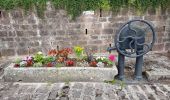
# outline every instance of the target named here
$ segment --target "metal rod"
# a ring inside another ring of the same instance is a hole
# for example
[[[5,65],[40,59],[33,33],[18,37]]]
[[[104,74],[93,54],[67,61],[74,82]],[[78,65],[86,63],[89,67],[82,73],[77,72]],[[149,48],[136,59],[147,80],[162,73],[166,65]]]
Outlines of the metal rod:
[[[119,53],[118,56],[118,78],[119,80],[123,80],[124,78],[124,74],[125,60],[125,56]]]

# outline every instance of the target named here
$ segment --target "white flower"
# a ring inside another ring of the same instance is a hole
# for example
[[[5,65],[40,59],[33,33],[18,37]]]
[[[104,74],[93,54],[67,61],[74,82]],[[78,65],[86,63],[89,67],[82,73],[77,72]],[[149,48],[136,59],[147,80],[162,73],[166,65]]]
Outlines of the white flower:
[[[39,55],[43,54],[43,53],[39,51],[38,53]]]
[[[99,55],[96,59],[97,59],[97,60],[101,58]]]
[[[24,67],[25,65],[26,67],[27,63],[26,61],[22,61],[21,63],[20,61],[20,66]]]
[[[104,67],[104,63],[100,62],[99,63],[98,61],[97,66],[103,68]]]

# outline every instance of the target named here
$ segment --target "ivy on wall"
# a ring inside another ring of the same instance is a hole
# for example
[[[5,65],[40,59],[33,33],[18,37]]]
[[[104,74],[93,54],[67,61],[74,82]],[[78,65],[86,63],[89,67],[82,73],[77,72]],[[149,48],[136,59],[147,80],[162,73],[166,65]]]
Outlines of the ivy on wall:
[[[111,10],[115,12],[117,12],[122,8],[133,8],[137,11],[136,12],[141,14],[146,12],[148,8],[149,9],[154,9],[161,8],[163,9],[170,8],[170,0],[0,0],[0,9],[8,10],[20,8],[24,9],[25,12],[31,11],[34,9],[36,9],[38,16],[43,17],[47,2],[51,2],[52,5],[57,9],[63,9],[67,11],[68,15],[70,15],[73,19],[80,15],[83,11],[90,10],[102,9],[107,10]]]

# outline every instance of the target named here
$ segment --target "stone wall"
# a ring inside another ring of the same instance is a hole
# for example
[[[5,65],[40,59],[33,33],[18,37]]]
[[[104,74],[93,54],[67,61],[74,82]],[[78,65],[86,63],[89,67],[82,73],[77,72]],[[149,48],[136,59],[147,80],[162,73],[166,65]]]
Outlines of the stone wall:
[[[157,33],[157,38],[156,43],[153,50],[160,51],[165,51],[170,49],[170,17],[167,17],[170,15],[170,11],[159,11],[149,10],[145,15],[140,17],[135,14],[133,10],[129,9],[129,10],[125,9],[121,10],[118,14],[114,14],[109,11],[103,11],[100,17],[99,11],[95,11],[93,15],[91,11],[90,13],[83,14],[74,21],[70,19],[67,15],[65,11],[61,10],[56,10],[49,6],[45,14],[44,19],[37,17],[35,13],[31,12],[25,15],[21,9],[11,11],[7,12],[7,11],[0,10],[0,56],[12,56],[23,55],[28,54],[29,51],[32,54],[36,52],[41,50],[41,51],[45,52],[52,48],[56,48],[71,47],[79,45],[92,50],[94,52],[105,52],[107,47],[113,42],[114,36],[122,24],[131,19],[139,19],[139,18],[151,21],[153,23]]]

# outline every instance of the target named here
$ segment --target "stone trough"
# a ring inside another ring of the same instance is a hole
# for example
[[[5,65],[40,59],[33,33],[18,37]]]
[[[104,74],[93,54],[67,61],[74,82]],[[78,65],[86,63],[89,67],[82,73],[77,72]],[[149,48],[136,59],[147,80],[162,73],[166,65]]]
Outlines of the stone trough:
[[[103,68],[95,67],[97,68],[91,67],[63,67],[59,68],[51,67],[35,67],[17,68],[13,67],[14,65],[14,63],[11,63],[6,69],[5,67],[4,74],[4,80],[8,82],[16,82],[20,81],[25,82],[102,82],[106,80],[113,80],[115,75],[119,74],[118,73],[117,69],[115,65],[113,67],[109,68]]]

